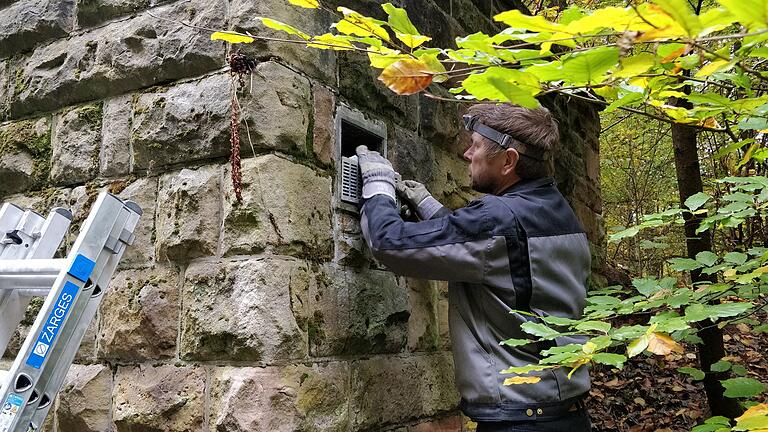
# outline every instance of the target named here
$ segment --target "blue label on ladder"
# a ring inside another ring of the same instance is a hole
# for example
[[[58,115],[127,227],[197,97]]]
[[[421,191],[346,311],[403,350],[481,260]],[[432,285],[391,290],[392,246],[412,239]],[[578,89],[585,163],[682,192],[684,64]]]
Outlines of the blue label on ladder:
[[[54,308],[49,315],[43,325],[39,335],[27,360],[26,364],[34,368],[39,369],[42,365],[64,321],[65,321],[79,290],[78,286],[70,282],[66,282],[54,305]]]
[[[68,273],[72,276],[83,282],[87,282],[95,266],[95,262],[89,259],[82,255],[78,255],[75,259]]]

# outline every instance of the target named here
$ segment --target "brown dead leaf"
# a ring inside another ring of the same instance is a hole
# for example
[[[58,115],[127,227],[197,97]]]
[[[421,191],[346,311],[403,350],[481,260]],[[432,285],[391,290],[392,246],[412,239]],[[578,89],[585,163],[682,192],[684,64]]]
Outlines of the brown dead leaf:
[[[633,401],[642,407],[645,407],[647,404],[645,400],[639,397],[637,397],[633,399]]]
[[[426,63],[415,59],[403,59],[388,66],[383,70],[378,79],[388,86],[394,92],[400,95],[409,95],[417,93],[427,88],[432,81],[435,73]]]
[[[653,332],[649,334],[649,341],[647,350],[658,355],[667,355],[672,352],[676,352],[680,353],[684,352],[683,347],[666,334]]]

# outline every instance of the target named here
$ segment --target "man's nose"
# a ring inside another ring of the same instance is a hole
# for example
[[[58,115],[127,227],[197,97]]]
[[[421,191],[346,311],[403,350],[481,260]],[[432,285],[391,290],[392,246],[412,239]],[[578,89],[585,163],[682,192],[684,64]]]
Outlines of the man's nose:
[[[464,152],[463,157],[466,161],[471,162],[472,153],[472,146],[471,146]]]

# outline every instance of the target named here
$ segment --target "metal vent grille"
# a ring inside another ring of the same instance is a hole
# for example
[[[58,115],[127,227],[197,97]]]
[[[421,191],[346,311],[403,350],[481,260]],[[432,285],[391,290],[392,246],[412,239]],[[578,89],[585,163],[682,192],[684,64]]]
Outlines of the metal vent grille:
[[[358,164],[356,158],[342,157],[341,190],[341,201],[353,204],[358,204],[362,195]]]

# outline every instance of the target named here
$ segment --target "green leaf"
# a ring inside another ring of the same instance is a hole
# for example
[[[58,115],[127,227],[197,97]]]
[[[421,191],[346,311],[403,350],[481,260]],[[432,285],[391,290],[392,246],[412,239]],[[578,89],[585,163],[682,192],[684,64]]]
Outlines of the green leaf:
[[[506,345],[504,346],[514,347],[521,346],[533,343],[534,341],[526,339],[508,339],[503,341],[502,342],[501,340],[500,345]]]
[[[654,66],[656,61],[656,56],[652,53],[643,52],[633,56],[621,59],[621,68],[617,71],[613,73],[613,77],[622,78],[632,77],[644,73]]]
[[[682,367],[677,369],[677,371],[691,376],[694,380],[703,380],[705,377],[705,373],[699,369],[690,367]]]
[[[735,264],[740,265],[744,264],[748,258],[746,254],[738,252],[729,252],[723,257],[725,261],[731,263]]]
[[[668,260],[673,270],[680,271],[689,271],[697,269],[702,267],[702,264],[694,260],[687,258],[673,258]]]
[[[632,284],[637,290],[641,294],[646,297],[649,297],[659,291],[661,287],[659,285],[657,280],[653,278],[642,278],[632,280]]]
[[[627,347],[627,356],[631,358],[636,356],[643,352],[648,347],[649,343],[649,338],[648,334],[645,334],[631,342]]]
[[[616,109],[642,101],[645,97],[645,93],[635,92],[631,92],[622,96],[618,99],[614,101],[606,108],[605,112],[608,113],[615,111]]]
[[[607,322],[599,321],[586,321],[575,326],[575,329],[582,332],[596,331],[606,333],[610,330],[611,324]]]
[[[409,18],[405,9],[395,7],[390,3],[386,3],[382,5],[383,10],[388,14],[388,23],[391,28],[397,32],[412,35],[421,35]]]
[[[512,9],[498,14],[493,17],[495,21],[501,22],[512,28],[529,30],[533,32],[558,32],[564,29],[562,25],[550,22],[541,16],[533,16],[525,15],[518,10]]]
[[[747,27],[751,30],[765,28],[765,23],[768,22],[768,4],[762,0],[718,0],[718,2],[726,8],[739,22]]]
[[[539,337],[543,339],[552,339],[561,336],[561,333],[543,324],[539,323],[530,322],[526,322],[521,325],[522,330],[532,335]]]
[[[606,296],[591,296],[586,298],[586,301],[591,304],[598,305],[614,305],[618,304],[622,301],[616,297]]]
[[[685,200],[684,205],[693,212],[698,209],[702,206],[709,200],[711,199],[711,196],[703,192],[699,192],[690,196]]]
[[[698,17],[693,12],[689,3],[685,0],[653,0],[659,6],[677,22],[686,31],[689,36],[697,36],[703,29]]]
[[[685,311],[685,318],[689,321],[695,322],[704,320],[709,318],[705,305],[701,304],[694,304],[687,307]]]
[[[596,84],[601,83],[607,78],[605,74],[618,63],[619,57],[619,52],[618,48],[612,47],[600,47],[583,52],[572,54],[565,59],[562,64],[562,78],[567,83],[571,85]]]
[[[569,326],[579,322],[579,321],[571,319],[554,316],[545,316],[540,319],[547,324],[558,326]]]
[[[719,361],[711,365],[710,370],[713,372],[724,372],[729,371],[732,365],[731,362],[722,360]]]
[[[696,256],[696,261],[707,267],[713,266],[718,260],[718,256],[712,252],[708,251],[699,252]]]
[[[738,364],[736,364],[732,366],[732,370],[736,375],[743,376],[747,375],[748,371],[745,366]]]
[[[299,36],[301,38],[305,40],[309,40],[310,36],[304,32],[292,26],[273,19],[262,17],[256,17],[256,19],[259,19],[266,27],[277,30],[282,31],[291,35]]]
[[[766,388],[764,384],[757,380],[750,378],[739,377],[725,380],[722,380],[721,383],[725,389],[724,396],[732,398],[750,398],[758,395],[764,392]]]
[[[708,305],[705,307],[708,315],[711,319],[718,318],[725,318],[739,315],[752,308],[753,304],[746,302],[742,303],[725,303],[713,305]]]
[[[528,108],[538,108],[539,102],[533,97],[541,91],[538,79],[532,74],[516,70],[500,67],[490,67],[485,72],[472,74],[463,81],[462,85],[467,92],[481,100],[490,100],[513,103]]]
[[[623,355],[611,353],[597,353],[592,356],[592,360],[597,363],[608,365],[619,369],[623,367],[624,363],[627,361],[627,357]]]
[[[646,333],[648,328],[646,326],[636,325],[631,326],[626,326],[614,329],[610,333],[611,337],[617,340],[624,340],[637,338]]]

